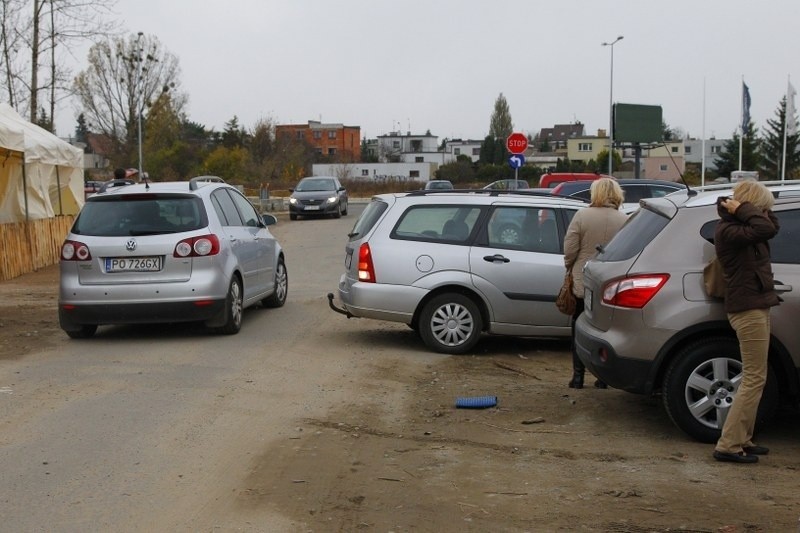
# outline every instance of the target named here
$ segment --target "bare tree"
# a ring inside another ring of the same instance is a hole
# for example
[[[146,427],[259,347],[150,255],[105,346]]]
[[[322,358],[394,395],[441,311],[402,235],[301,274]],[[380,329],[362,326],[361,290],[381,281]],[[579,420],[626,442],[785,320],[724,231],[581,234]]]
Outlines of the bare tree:
[[[91,129],[96,132],[105,134],[115,141],[120,149],[127,149],[129,153],[136,136],[139,120],[146,120],[145,115],[163,92],[169,92],[172,109],[179,113],[185,105],[186,99],[178,90],[180,69],[177,57],[165,50],[156,36],[148,36],[140,32],[137,36],[132,34],[126,38],[113,38],[95,44],[89,52],[87,69],[79,73],[74,82],[74,88]]]
[[[41,92],[46,91],[49,120],[52,121],[57,102],[68,95],[71,75],[67,66],[66,56],[72,54],[73,46],[113,30],[117,26],[103,15],[109,15],[116,0],[0,0],[0,35],[2,51],[2,72],[9,96],[9,103],[35,122],[39,114],[46,115],[45,106],[41,104]]]

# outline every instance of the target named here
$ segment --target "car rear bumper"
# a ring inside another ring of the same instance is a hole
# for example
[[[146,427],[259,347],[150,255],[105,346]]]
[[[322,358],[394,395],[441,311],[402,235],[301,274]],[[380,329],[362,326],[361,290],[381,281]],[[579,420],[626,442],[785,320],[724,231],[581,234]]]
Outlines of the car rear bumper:
[[[618,355],[611,344],[603,338],[604,333],[591,327],[586,320],[584,315],[580,315],[576,324],[575,345],[578,356],[589,371],[611,387],[639,394],[648,394],[652,392],[653,386],[650,376],[654,363],[647,360],[626,358]]]
[[[77,304],[59,303],[59,320],[61,328],[66,331],[79,329],[84,325],[159,323],[203,321],[207,320],[218,315],[224,310],[225,300],[204,300],[180,302],[121,304]]]

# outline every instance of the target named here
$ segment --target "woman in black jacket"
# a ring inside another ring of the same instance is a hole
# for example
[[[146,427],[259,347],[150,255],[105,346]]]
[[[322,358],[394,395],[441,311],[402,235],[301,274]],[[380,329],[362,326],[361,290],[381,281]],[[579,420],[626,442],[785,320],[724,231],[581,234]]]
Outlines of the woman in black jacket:
[[[717,256],[723,268],[726,285],[724,301],[728,319],[737,336],[742,360],[742,378],[723,427],[713,455],[716,460],[740,463],[756,463],[759,455],[768,454],[768,448],[754,444],[752,440],[758,406],[766,382],[770,333],[770,307],[778,305],[780,299],[774,289],[769,242],[779,231],[778,221],[771,211],[773,200],[771,192],[761,183],[754,181],[742,181],[733,188],[733,198],[719,198],[718,209],[721,218],[715,230],[715,247]]]

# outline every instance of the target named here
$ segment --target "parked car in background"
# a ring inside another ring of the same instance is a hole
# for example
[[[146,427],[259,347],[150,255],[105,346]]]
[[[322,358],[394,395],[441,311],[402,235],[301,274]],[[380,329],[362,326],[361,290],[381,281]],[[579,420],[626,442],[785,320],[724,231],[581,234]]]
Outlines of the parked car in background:
[[[722,300],[708,297],[703,286],[703,267],[715,254],[712,240],[719,217],[715,206],[718,196],[730,194],[730,187],[713,186],[703,191],[685,189],[661,198],[646,199],[618,233],[584,268],[585,311],[577,320],[576,343],[579,356],[593,374],[612,387],[640,394],[659,394],[669,416],[679,428],[699,441],[716,442],[741,380],[741,361],[737,339],[727,319]],[[759,421],[767,419],[780,403],[795,403],[800,395],[800,341],[796,319],[800,311],[800,182],[766,183],[776,197],[774,211],[780,222],[780,233],[770,242],[776,288],[784,301],[771,309],[772,336],[770,341],[768,378],[759,409]]]
[[[539,182],[539,187],[544,188],[553,188],[560,183],[583,180],[595,180],[604,177],[613,177],[608,175],[596,173],[548,173],[541,176]]]
[[[493,182],[483,187],[483,189],[494,190],[514,190],[529,189],[530,187],[528,183],[524,180],[510,179],[501,179]]]
[[[348,215],[348,196],[346,188],[342,185],[338,178],[330,176],[315,176],[302,178],[294,188],[290,189],[291,195],[289,199],[289,212],[291,220],[297,220],[298,216],[327,216],[331,215],[335,218]]]
[[[251,203],[236,189],[217,177],[203,176],[184,182],[135,183],[125,180],[108,182],[86,201],[61,248],[59,301],[58,306],[60,327],[72,338],[92,337],[99,325],[202,321],[213,333],[234,334],[241,329],[243,309],[259,303],[267,307],[281,307],[287,298],[288,278],[283,249],[267,228],[278,220],[271,214],[259,215]]]
[[[448,180],[431,180],[425,183],[424,190],[450,190],[454,189],[453,183]]]
[[[96,193],[100,189],[104,182],[100,181],[91,180],[87,180],[84,184],[84,188],[85,198],[92,194]]]
[[[559,312],[554,303],[564,278],[563,239],[567,226],[578,209],[587,205],[583,201],[517,191],[428,191],[376,195],[356,221],[344,251],[345,271],[339,282],[338,294],[342,309],[335,307],[333,293],[328,295],[330,307],[350,317],[360,317],[406,323],[415,330],[430,349],[441,353],[464,354],[473,349],[483,332],[494,334],[551,337],[570,337],[570,317]]]
[[[630,212],[638,208],[640,199],[660,197],[686,188],[685,184],[662,180],[638,179],[616,179],[626,195],[622,208],[623,211]],[[591,185],[595,180],[581,180],[577,181],[562,182],[552,189],[552,194],[573,197],[589,200],[591,195],[590,191]]]

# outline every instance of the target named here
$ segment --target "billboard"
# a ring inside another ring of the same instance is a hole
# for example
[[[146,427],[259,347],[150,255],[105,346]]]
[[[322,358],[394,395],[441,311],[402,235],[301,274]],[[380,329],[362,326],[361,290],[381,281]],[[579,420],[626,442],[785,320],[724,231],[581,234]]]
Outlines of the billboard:
[[[661,106],[641,105],[616,103],[614,107],[613,116],[613,135],[616,143],[658,143],[663,141],[663,129],[662,110]]]

